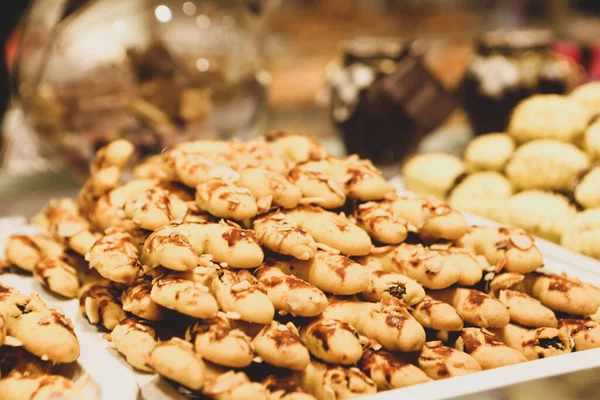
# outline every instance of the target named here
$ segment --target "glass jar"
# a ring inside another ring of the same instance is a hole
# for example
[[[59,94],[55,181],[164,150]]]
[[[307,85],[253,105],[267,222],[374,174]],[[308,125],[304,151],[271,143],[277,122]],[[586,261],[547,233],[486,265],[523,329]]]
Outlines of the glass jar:
[[[460,86],[462,102],[474,132],[478,134],[504,131],[507,125],[510,113],[518,102],[536,93],[551,94],[563,94],[570,90],[576,70],[573,63],[566,58],[555,54],[552,49],[556,39],[551,31],[540,29],[500,29],[483,33],[477,40],[476,52]]]
[[[378,165],[391,165],[399,162],[414,151],[424,136],[440,125],[458,105],[454,98],[430,72],[423,62],[425,51],[423,42],[376,38],[361,38],[341,43],[342,60],[340,68],[333,71],[329,79],[331,91],[331,117],[340,132],[348,153],[371,159]]]
[[[135,143],[139,156],[156,153],[168,146],[181,141],[201,138],[246,139],[258,134],[264,118],[269,75],[263,68],[259,36],[263,25],[263,10],[275,2],[232,0],[209,1],[205,0],[182,1],[174,0],[108,0],[78,1],[78,7],[72,8],[73,1],[50,2],[35,0],[24,26],[17,72],[16,87],[27,117],[41,142],[52,155],[59,156],[73,172],[85,177],[88,165],[97,149],[115,138],[123,137]],[[53,13],[42,9],[50,7],[48,3],[53,3]]]

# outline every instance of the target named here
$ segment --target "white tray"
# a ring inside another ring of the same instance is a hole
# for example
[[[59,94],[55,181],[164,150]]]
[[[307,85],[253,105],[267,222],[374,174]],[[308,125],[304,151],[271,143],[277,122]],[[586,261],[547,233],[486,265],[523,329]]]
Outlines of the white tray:
[[[111,400],[135,400],[141,398],[149,400],[184,400],[183,396],[169,384],[155,375],[134,372],[102,336],[101,332],[84,318],[78,310],[78,301],[60,299],[52,295],[31,277],[11,274],[0,275],[0,282],[13,286],[25,292],[35,292],[40,294],[49,304],[60,307],[73,322],[82,348],[78,364],[82,370],[88,373],[93,384],[101,389],[100,396],[92,399]],[[400,399],[438,400],[478,393],[532,380],[570,373],[600,366],[600,349],[596,349],[494,369],[469,375],[380,393],[362,398],[367,399]],[[550,271],[558,273],[565,272],[569,275],[600,286],[600,261],[572,252],[542,239],[536,238],[536,243],[543,254],[546,268]],[[35,232],[35,228],[27,225],[25,219],[0,219],[0,253],[3,253],[5,239],[12,234],[30,234]],[[495,222],[464,213],[469,223],[484,226],[497,226]],[[405,191],[401,179],[395,178],[390,181],[401,192]]]

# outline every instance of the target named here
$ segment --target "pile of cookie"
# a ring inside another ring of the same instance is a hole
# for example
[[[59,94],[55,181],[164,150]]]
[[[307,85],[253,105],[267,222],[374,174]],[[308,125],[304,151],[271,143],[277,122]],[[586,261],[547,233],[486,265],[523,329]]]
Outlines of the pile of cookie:
[[[543,259],[531,236],[521,229],[469,227],[463,216],[445,203],[427,198],[399,196],[370,162],[353,157],[333,158],[318,144],[302,136],[277,134],[249,142],[199,141],[176,145],[134,167],[133,178],[122,183],[134,146],[120,139],[100,150],[91,168],[91,174],[77,198],[52,200],[34,219],[42,234],[12,237],[5,246],[9,263],[28,271],[50,290],[65,296],[78,296],[81,312],[91,323],[108,332],[105,336],[134,369],[160,374],[190,396],[198,394],[214,399],[343,399],[600,346],[600,288],[566,277],[542,272]]]
[[[468,144],[462,159],[448,154],[432,153],[415,156],[404,165],[403,172],[407,189],[418,193],[436,196],[458,209],[474,213],[510,226],[519,227],[548,240],[558,243],[574,251],[600,259],[600,118],[600,83],[595,82],[580,86],[568,96],[550,95],[536,95],[521,102],[514,109],[506,133],[492,133],[477,137]]]
[[[56,365],[75,362],[80,355],[80,347],[71,321],[58,310],[50,307],[36,294],[27,295],[7,286],[0,284],[0,398],[4,400],[45,399],[56,396],[67,399],[83,399],[81,392],[86,381],[85,377],[76,382],[58,374],[53,374],[53,370]]]

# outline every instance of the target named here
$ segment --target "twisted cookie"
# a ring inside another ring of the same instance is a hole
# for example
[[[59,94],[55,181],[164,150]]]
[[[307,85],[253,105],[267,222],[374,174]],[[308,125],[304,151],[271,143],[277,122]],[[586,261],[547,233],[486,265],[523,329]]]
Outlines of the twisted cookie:
[[[147,268],[154,268],[160,266],[177,271],[186,271],[194,269],[198,265],[204,264],[200,258],[204,254],[210,254],[216,262],[223,262],[234,268],[251,268],[259,266],[262,262],[264,255],[252,231],[223,223],[209,223],[205,224],[190,222],[185,222],[180,224],[174,224],[163,227],[153,232],[144,243],[140,259]]]

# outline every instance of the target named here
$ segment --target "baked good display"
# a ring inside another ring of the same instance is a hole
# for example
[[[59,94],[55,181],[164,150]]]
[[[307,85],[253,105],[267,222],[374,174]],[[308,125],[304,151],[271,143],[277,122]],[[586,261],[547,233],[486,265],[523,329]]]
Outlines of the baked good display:
[[[428,164],[407,162],[402,169],[406,188],[418,194],[434,196],[459,210],[469,212],[498,222],[505,225],[524,229],[533,234],[594,258],[600,258],[597,248],[600,242],[595,242],[597,226],[587,221],[600,209],[600,122],[597,118],[600,113],[600,92],[598,83],[591,82],[578,87],[570,95],[535,95],[522,101],[515,107],[506,133],[490,133],[475,137],[467,146],[462,157],[444,154],[442,163],[433,155],[416,155],[415,159],[429,160]],[[450,171],[464,171],[459,177]]]
[[[13,288],[0,283],[0,398],[10,400],[54,398],[83,399],[81,392],[86,379],[82,377],[77,383],[56,373],[54,365],[74,363],[80,355],[80,346],[71,321],[60,311],[50,307],[36,294],[27,295]]]
[[[444,202],[430,198],[398,195],[369,162],[355,157],[334,158],[316,143],[300,136],[279,134],[250,142],[216,141],[182,143],[145,162],[128,182],[121,179],[133,147],[126,141],[113,142],[100,150],[77,200],[54,200],[34,219],[40,234],[14,236],[5,244],[8,261],[43,282],[48,290],[64,296],[78,296],[80,314],[109,340],[116,354],[138,371],[158,374],[184,392],[216,399],[344,399],[462,375],[539,358],[600,347],[595,318],[600,306],[600,287],[543,271],[543,258],[532,236],[522,229],[469,227],[463,215]],[[80,349],[71,331],[35,297],[24,308],[10,305],[20,298],[8,292],[0,302],[1,332],[16,337],[28,352],[61,363],[75,360]],[[495,172],[481,172],[491,183],[479,192],[482,199],[489,195],[511,195],[511,185]],[[579,325],[590,329],[592,336],[580,335]],[[38,327],[39,318],[51,318],[50,324]],[[479,189],[471,184],[462,196]]]

